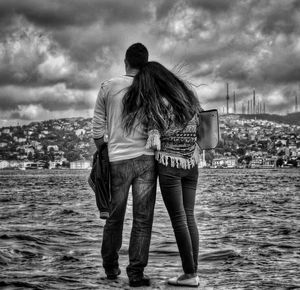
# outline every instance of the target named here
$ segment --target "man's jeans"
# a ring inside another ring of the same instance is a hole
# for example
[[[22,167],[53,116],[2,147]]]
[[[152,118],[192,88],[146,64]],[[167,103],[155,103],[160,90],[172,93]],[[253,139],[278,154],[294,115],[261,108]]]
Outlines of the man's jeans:
[[[156,188],[157,174],[154,156],[143,155],[136,158],[113,162],[110,163],[111,173],[111,192],[110,215],[106,222],[103,233],[102,247],[101,251],[103,262],[103,266],[107,274],[117,272],[119,266],[118,261],[118,253],[122,244],[122,237],[123,225],[130,185],[132,188],[133,212],[133,220],[129,248],[129,264],[127,268],[127,274],[130,279],[138,279],[142,278],[144,269],[148,262],[149,249],[150,243],[156,194]]]
[[[196,273],[198,265],[199,241],[199,235],[197,226],[194,215],[195,198],[198,176],[198,169],[197,165],[190,169],[180,169],[159,164],[158,168],[159,174],[159,180],[162,196],[170,217],[176,239],[182,262],[183,269],[186,274]]]

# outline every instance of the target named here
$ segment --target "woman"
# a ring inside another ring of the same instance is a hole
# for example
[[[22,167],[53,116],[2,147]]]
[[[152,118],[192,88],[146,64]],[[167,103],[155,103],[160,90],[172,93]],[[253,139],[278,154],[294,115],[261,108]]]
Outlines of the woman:
[[[171,220],[182,262],[184,274],[168,280],[168,284],[186,286],[199,286],[199,278],[197,274],[199,240],[199,236],[194,214],[195,197],[198,177],[198,153],[196,141],[197,113],[201,110],[198,100],[191,89],[173,73],[157,62],[148,62],[136,75],[124,98],[123,120],[125,129],[130,132],[137,120],[148,127],[149,135],[146,146],[155,150],[158,163],[159,182],[163,199]]]

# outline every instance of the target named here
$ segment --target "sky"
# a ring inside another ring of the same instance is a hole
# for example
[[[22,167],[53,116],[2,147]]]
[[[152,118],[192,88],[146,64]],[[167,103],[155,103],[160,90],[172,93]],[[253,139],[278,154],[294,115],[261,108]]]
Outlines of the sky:
[[[242,103],[246,106],[255,88],[256,102],[266,103],[266,113],[283,114],[295,112],[295,95],[300,99],[300,1],[292,0],[134,0],[0,0],[0,126],[28,123],[32,121],[73,117],[92,117],[97,94],[102,82],[110,78],[124,74],[124,53],[132,43],[141,42],[149,49],[149,60],[158,61],[187,81],[193,84],[204,109],[218,109],[221,114],[226,109],[226,83],[229,83],[229,112],[233,112],[233,94],[235,93],[237,113],[241,112]]]

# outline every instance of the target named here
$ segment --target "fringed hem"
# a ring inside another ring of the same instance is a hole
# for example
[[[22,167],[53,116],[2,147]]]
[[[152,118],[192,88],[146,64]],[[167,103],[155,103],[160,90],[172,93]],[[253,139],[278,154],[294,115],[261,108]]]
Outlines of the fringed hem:
[[[165,152],[156,152],[155,156],[157,161],[161,164],[165,166],[171,165],[169,166],[174,167],[185,169],[190,169],[192,168],[199,163],[199,150],[197,150],[197,146],[192,157],[187,159],[182,157],[176,156],[172,156],[169,154]]]
[[[155,130],[150,130],[148,133],[149,136],[148,137],[146,145],[146,149],[158,150],[162,149],[161,148],[160,134],[158,130],[154,129]]]

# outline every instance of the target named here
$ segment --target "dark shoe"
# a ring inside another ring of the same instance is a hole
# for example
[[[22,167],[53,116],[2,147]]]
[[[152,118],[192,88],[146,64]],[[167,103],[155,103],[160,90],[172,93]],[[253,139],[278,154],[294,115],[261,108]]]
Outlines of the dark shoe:
[[[133,287],[150,286],[150,278],[148,276],[144,275],[143,276],[142,278],[133,279],[129,279],[129,284],[132,288]]]
[[[118,279],[116,278],[121,274],[121,270],[118,268],[118,269],[111,271],[106,271],[107,279],[112,280]]]

